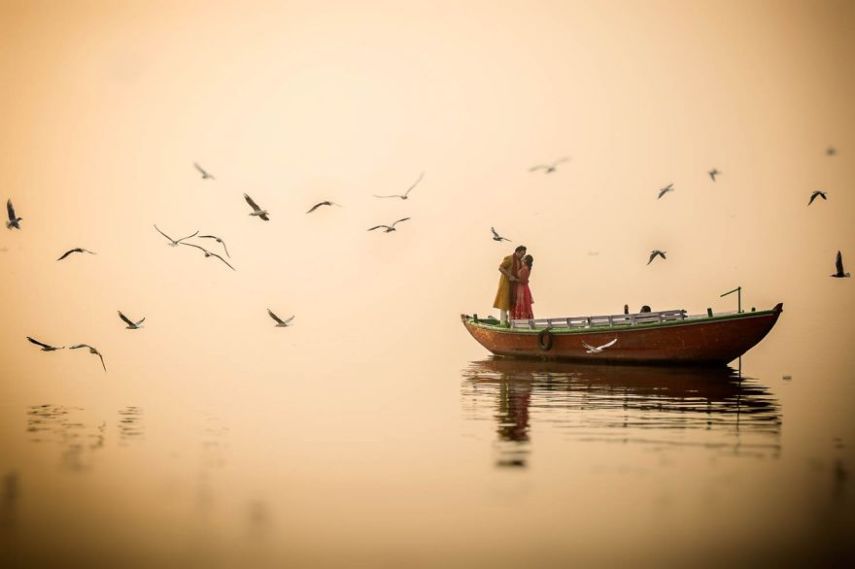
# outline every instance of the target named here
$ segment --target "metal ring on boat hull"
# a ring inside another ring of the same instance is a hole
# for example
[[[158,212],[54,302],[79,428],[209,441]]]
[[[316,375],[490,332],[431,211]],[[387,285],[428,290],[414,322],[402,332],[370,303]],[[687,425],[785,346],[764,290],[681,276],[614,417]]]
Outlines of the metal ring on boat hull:
[[[542,351],[548,351],[552,348],[553,342],[553,336],[550,332],[550,328],[546,328],[538,334],[538,345]]]

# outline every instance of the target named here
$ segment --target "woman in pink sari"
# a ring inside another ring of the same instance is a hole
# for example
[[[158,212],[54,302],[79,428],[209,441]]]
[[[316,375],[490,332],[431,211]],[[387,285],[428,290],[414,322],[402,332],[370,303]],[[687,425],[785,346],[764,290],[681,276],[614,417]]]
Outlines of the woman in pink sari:
[[[532,305],[534,301],[529,286],[529,279],[533,262],[533,257],[527,254],[523,259],[523,265],[518,272],[518,279],[516,283],[515,299],[515,304],[512,309],[511,314],[511,319],[530,319],[534,318],[532,309]]]

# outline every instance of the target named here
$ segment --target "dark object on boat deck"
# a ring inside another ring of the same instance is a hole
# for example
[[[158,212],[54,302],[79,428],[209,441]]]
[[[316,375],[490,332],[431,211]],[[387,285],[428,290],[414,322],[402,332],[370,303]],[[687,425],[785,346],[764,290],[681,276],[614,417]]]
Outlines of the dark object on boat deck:
[[[724,314],[716,316],[698,315],[687,315],[685,310],[672,310],[624,315],[590,316],[512,320],[510,326],[481,320],[477,322],[470,316],[463,314],[461,320],[468,332],[485,348],[499,356],[553,360],[585,361],[599,363],[618,363],[673,365],[723,365],[738,358],[762,340],[774,326],[782,311],[782,302],[771,309],[753,312]],[[617,339],[608,349],[591,353],[584,345],[599,346]]]
[[[713,313],[712,309],[708,307],[707,310],[707,316],[711,318],[713,317]]]
[[[625,304],[624,307],[624,315],[629,314],[629,308],[627,304]]]
[[[647,305],[643,305],[640,310],[640,313],[650,313],[651,311],[651,307]]]

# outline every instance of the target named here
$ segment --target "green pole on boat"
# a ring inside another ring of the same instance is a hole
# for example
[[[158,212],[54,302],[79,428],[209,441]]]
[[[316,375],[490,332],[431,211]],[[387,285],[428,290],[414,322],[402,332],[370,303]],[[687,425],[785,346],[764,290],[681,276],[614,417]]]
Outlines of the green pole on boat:
[[[738,312],[742,314],[741,301],[741,286],[739,286],[734,289],[725,293],[721,294],[720,297],[722,297],[726,296],[735,292],[737,292],[738,302]]]

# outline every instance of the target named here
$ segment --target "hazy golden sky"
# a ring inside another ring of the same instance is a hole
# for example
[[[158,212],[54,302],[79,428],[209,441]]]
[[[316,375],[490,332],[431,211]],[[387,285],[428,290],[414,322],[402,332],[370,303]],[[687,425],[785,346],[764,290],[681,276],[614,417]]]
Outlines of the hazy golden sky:
[[[149,319],[148,354],[182,367],[230,344],[237,351],[266,352],[255,333],[268,335],[266,309],[297,314],[294,346],[326,332],[331,322],[395,318],[427,338],[446,338],[459,312],[488,312],[495,291],[498,261],[512,248],[490,240],[490,225],[529,248],[536,260],[532,280],[537,315],[619,312],[622,306],[730,310],[736,299],[718,300],[718,294],[742,284],[747,305],[818,310],[855,307],[849,284],[828,279],[838,248],[855,268],[855,238],[851,226],[855,110],[853,4],[848,2],[5,2],[2,9],[0,199],[13,198],[24,229],[0,234],[4,270],[2,345],[14,370],[51,365],[20,341],[29,334],[54,343],[96,342],[120,362],[134,361],[114,311]],[[189,248],[170,249],[151,224],[177,236],[200,230],[226,238],[237,273]],[[272,212],[269,224],[248,216],[244,191]],[[426,177],[406,202],[370,197],[405,190],[423,170]],[[553,174],[529,173],[530,166],[564,156],[572,159]],[[411,215],[395,234],[367,233],[365,228]],[[358,345],[365,335],[351,330],[332,331],[337,346]],[[54,260],[73,245],[93,249],[98,256]],[[345,207],[303,213],[320,199],[333,199]],[[830,200],[805,207],[814,189],[827,189]],[[668,251],[668,261],[644,265],[653,248]],[[203,182],[192,167],[197,160],[217,178]],[[140,355],[126,373],[146,373],[147,360]],[[657,189],[673,182],[676,191],[657,201]],[[705,173],[714,166],[723,173],[714,184]]]

